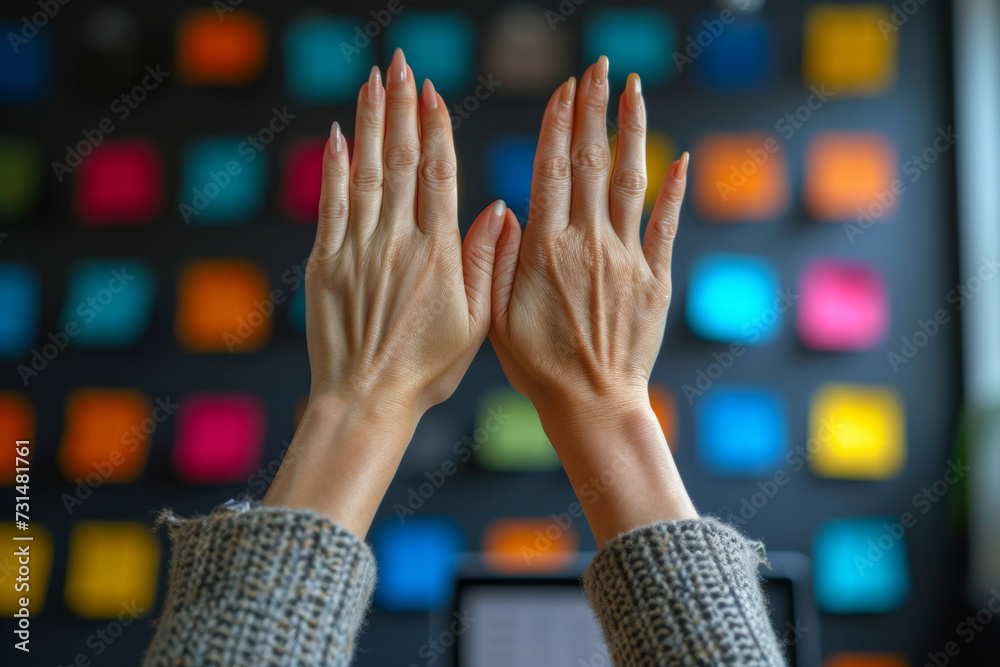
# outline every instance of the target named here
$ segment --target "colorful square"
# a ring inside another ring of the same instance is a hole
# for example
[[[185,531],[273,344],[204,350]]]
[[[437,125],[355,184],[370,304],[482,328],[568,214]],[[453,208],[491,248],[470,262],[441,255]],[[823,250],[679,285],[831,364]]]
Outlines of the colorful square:
[[[26,265],[15,263],[0,263],[0,313],[4,313],[0,320],[0,358],[14,358],[20,356],[30,349],[37,333],[40,304],[40,287],[35,272]]]
[[[497,95],[519,95],[541,97],[550,95],[555,88],[565,80],[566,72],[572,70],[571,36],[567,31],[553,30],[546,13],[539,6],[517,4],[509,6],[499,5],[484,38],[482,71],[493,73],[502,84],[497,90]]]
[[[826,658],[822,667],[910,667],[910,662],[904,655],[896,653],[835,653]]]
[[[841,384],[829,384],[820,388],[813,399],[810,414],[810,435],[817,444],[809,463],[816,474],[823,477],[868,480],[884,480],[894,477],[902,468],[906,460],[904,406],[897,391],[890,387]]]
[[[140,391],[125,389],[76,389],[68,396],[66,407],[65,428],[58,454],[59,467],[66,480],[78,482],[82,480],[93,488],[106,482],[123,483],[134,481],[142,472],[148,455],[150,436],[155,428],[150,400]],[[72,507],[67,505],[67,510],[72,514]]]
[[[807,146],[803,196],[805,205],[814,218],[825,221],[882,220],[893,208],[902,190],[902,183],[898,178],[896,151],[890,141],[881,134],[871,133],[823,132],[812,138]]]
[[[14,137],[0,137],[0,220],[16,219],[25,215],[35,205],[41,189],[43,170],[42,155],[35,144],[27,140]]]
[[[692,34],[697,35],[707,31],[709,35],[717,25],[717,35],[713,35],[713,40],[696,60],[699,75],[703,84],[712,89],[722,91],[743,91],[766,85],[774,74],[773,37],[770,26],[764,19],[747,17],[731,18],[729,23],[718,26],[721,17],[717,14],[703,16],[692,28]]]
[[[316,223],[321,192],[323,161],[327,143],[327,139],[310,139],[297,141],[286,153],[281,191],[282,208],[289,217],[298,222]]]
[[[261,348],[270,338],[273,303],[270,299],[268,277],[256,264],[242,260],[207,259],[191,261],[183,268],[179,277],[175,331],[180,344],[190,352],[251,352]]]
[[[886,26],[895,28],[889,7],[875,4],[840,5],[822,4],[810,7],[806,12],[803,51],[803,74],[806,82],[837,94],[848,95],[876,95],[886,92],[893,84],[896,78],[898,51],[898,29],[885,30]]]
[[[698,457],[702,464],[715,475],[731,477],[756,477],[768,475],[779,467],[788,449],[787,411],[783,402],[772,392],[759,389],[719,387],[700,401],[696,412]]]
[[[61,320],[63,330],[69,333],[71,329],[79,332],[72,337],[72,344],[81,347],[118,347],[135,345],[147,331],[152,315],[155,290],[155,277],[150,267],[144,262],[132,260],[111,261],[103,260],[82,260],[75,265],[70,273],[69,284]]]
[[[354,102],[360,86],[367,81],[371,68],[376,64],[371,36],[366,35],[354,21],[335,18],[317,17],[298,20],[289,25],[285,32],[284,41],[286,86],[294,101],[300,104],[326,104]]]
[[[437,91],[444,97],[469,95],[475,92],[477,82],[473,77],[472,66],[475,60],[475,40],[476,30],[470,19],[461,13],[442,11],[423,11],[409,10],[396,17],[388,26],[385,42],[387,62],[397,47],[402,49],[417,81],[427,78],[432,80]],[[488,77],[481,77],[479,85],[483,86],[485,92],[492,94],[494,85]]]
[[[0,521],[0,541],[7,546],[0,555],[0,572],[4,573],[4,585],[0,586],[0,615],[7,619],[13,618],[14,613],[21,609],[20,599],[26,596],[30,598],[28,609],[32,617],[42,613],[50,581],[54,551],[53,539],[50,531],[37,520],[32,519],[26,531],[18,530],[14,521]],[[16,591],[14,575],[20,566],[14,550],[26,545],[30,547],[30,591]],[[16,538],[31,537],[31,541]],[[13,499],[13,493],[7,495]]]
[[[153,610],[160,567],[161,550],[159,541],[145,523],[126,521],[79,521],[70,530],[68,564],[64,594],[66,605],[77,616],[88,619],[112,619],[136,618],[149,615]]]
[[[78,169],[74,199],[74,207],[76,215],[84,225],[96,227],[149,222],[161,209],[164,196],[160,152],[152,142],[145,140],[121,140],[114,142],[110,141],[97,147],[83,160]]]
[[[537,518],[507,518],[494,520],[484,530],[482,547],[484,564],[493,571],[503,574],[553,572],[564,570],[572,564],[579,550],[579,535],[573,521],[585,522],[583,511],[577,504],[572,507],[579,510],[572,515]]]
[[[675,444],[677,436],[677,425],[678,415],[676,399],[673,393],[666,387],[659,385],[651,384],[649,390],[651,407],[660,425],[671,451],[675,451]]]
[[[5,106],[37,103],[49,96],[53,77],[52,69],[53,65],[52,41],[46,28],[38,29],[25,17],[19,22],[0,22],[0,32],[7,43],[0,51],[0,105]]]
[[[799,338],[807,348],[819,350],[863,350],[875,348],[884,340],[889,328],[889,303],[886,285],[878,270],[865,264],[832,260],[815,260],[807,266],[800,277],[799,290],[800,301],[796,319]]]
[[[489,391],[480,400],[477,412],[477,428],[473,435],[476,459],[481,466],[489,470],[500,471],[531,470],[550,470],[559,468],[559,460],[542,427],[539,416],[530,400],[511,390],[500,390]]]
[[[791,306],[792,296],[779,290],[777,270],[767,260],[748,256],[715,254],[703,256],[694,262],[689,278],[685,306],[685,315],[689,328],[700,337],[712,341],[753,345],[764,344],[774,339],[780,330],[783,313]]]
[[[493,196],[504,200],[515,213],[527,214],[531,191],[531,182],[536,139],[528,137],[510,137],[493,142],[489,147],[487,152],[489,184]]]
[[[604,9],[593,12],[585,22],[583,34],[583,45],[586,62],[595,62],[602,55],[607,56],[611,67],[623,77],[632,72],[638,73],[644,83],[651,86],[668,82],[675,74],[673,54],[677,44],[677,33],[674,23],[667,14],[658,9],[644,8],[640,9]]]
[[[236,86],[249,84],[257,78],[263,70],[267,53],[267,35],[265,25],[256,15],[246,11],[233,10],[220,17],[214,9],[200,9],[190,11],[182,17],[177,30],[176,67],[179,80],[187,85]]]
[[[16,477],[16,455],[14,451],[14,443],[26,440],[32,442],[31,448],[33,454],[33,442],[35,438],[36,419],[34,409],[25,396],[14,392],[0,392],[0,442],[8,444],[9,449],[0,458],[0,485],[13,485]],[[32,461],[29,454],[28,460]]]
[[[252,394],[235,393],[231,394],[196,394],[183,397],[180,402],[177,432],[173,453],[174,468],[183,480],[193,483],[218,484],[244,482],[260,463],[266,432],[266,413],[264,404]]]
[[[776,137],[763,133],[741,133],[737,134],[713,134],[702,137],[696,144],[693,153],[697,158],[692,160],[694,199],[700,213],[712,221],[742,222],[772,220],[786,211],[790,201],[789,178],[784,149]]]
[[[257,214],[263,205],[267,174],[266,156],[239,137],[220,137],[199,140],[189,146],[183,160],[183,184],[181,190],[179,211],[186,224],[204,225],[227,224],[240,224]]]
[[[458,527],[450,521],[442,518],[412,518],[401,524],[394,519],[381,524],[373,532],[371,541],[378,563],[378,582],[374,597],[375,603],[381,608],[394,611],[414,611],[440,608],[449,604],[453,595],[455,578],[462,542]]]
[[[816,533],[813,544],[814,588],[817,602],[821,610],[827,613],[886,613],[899,608],[906,599],[910,587],[905,528],[897,519],[881,517],[875,518],[834,520],[826,523]]]

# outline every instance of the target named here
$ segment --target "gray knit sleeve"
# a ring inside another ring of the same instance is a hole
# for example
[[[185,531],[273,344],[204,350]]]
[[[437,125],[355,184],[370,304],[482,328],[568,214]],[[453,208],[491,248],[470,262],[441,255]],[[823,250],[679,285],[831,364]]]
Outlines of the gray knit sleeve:
[[[173,542],[167,598],[152,643],[144,659],[145,666],[290,666],[349,665],[355,637],[367,610],[375,580],[375,561],[369,546],[352,534],[312,511],[252,506],[239,511],[217,509],[207,516],[184,520],[166,512],[161,519]]]
[[[763,561],[763,546],[750,541],[735,530],[711,518],[662,522],[627,532],[606,543],[587,568],[583,580],[584,589],[602,626],[608,648],[616,667],[655,665],[709,666],[722,665],[784,666],[785,662],[769,618],[757,565]]]

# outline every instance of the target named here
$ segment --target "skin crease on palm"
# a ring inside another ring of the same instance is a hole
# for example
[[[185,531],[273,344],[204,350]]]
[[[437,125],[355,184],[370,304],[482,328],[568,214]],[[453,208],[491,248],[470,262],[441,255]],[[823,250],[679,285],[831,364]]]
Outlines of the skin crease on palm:
[[[555,91],[546,107],[535,157],[529,218],[523,233],[515,216],[499,201],[485,208],[461,240],[457,217],[457,171],[449,117],[444,102],[427,79],[418,98],[413,73],[397,49],[382,86],[377,67],[359,93],[354,154],[350,158],[338,124],[334,124],[326,153],[317,236],[306,273],[307,335],[312,381],[308,405],[274,483],[263,500],[264,505],[314,509],[363,539],[423,411],[451,396],[488,333],[511,385],[533,402],[581,502],[599,546],[619,533],[660,520],[697,518],[648,399],[648,382],[661,343],[670,294],[670,257],[686,180],[687,153],[668,170],[642,241],[639,232],[645,188],[645,111],[638,75],[630,75],[618,106],[619,140],[613,169],[607,138],[608,62],[604,57],[588,68],[578,84],[572,77]]]

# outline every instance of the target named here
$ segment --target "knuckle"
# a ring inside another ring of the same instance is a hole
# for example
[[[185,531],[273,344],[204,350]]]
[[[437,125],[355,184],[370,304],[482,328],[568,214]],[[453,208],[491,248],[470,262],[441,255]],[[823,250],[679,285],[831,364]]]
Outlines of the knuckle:
[[[607,98],[606,93],[594,93],[589,95],[585,95],[582,101],[582,105],[585,111],[601,114],[605,114],[607,106]]]
[[[622,168],[615,171],[612,180],[612,188],[620,195],[628,197],[641,197],[645,195],[647,184],[647,179],[644,171],[637,169]]]
[[[408,143],[400,143],[387,148],[384,159],[385,165],[387,171],[395,174],[410,174],[414,172],[419,161],[420,151],[415,145]]]
[[[358,114],[355,131],[358,138],[368,135],[380,136],[384,128],[384,123],[380,113],[373,110],[367,110]]]
[[[558,184],[564,184],[569,181],[571,174],[571,165],[569,160],[563,156],[554,156],[542,160],[538,166],[538,175],[543,181]]]
[[[415,98],[409,94],[405,93],[398,96],[388,96],[386,102],[387,109],[391,111],[402,111],[404,112],[412,110],[416,104]]]
[[[383,179],[380,167],[376,165],[360,165],[354,170],[351,181],[352,189],[362,192],[371,192],[376,191],[381,187]]]
[[[678,216],[673,213],[667,213],[666,215],[662,216],[659,222],[660,236],[665,242],[672,242],[676,235],[678,230],[679,224]]]
[[[457,176],[457,168],[455,164],[448,160],[436,159],[426,161],[423,165],[420,174],[423,183],[431,188],[444,189],[450,188],[455,183]]]
[[[573,152],[572,165],[574,169],[586,173],[601,173],[607,170],[610,164],[610,152],[607,146],[599,143],[586,143],[577,147]]]
[[[323,194],[319,204],[319,214],[329,221],[338,221],[347,218],[349,211],[349,202],[344,196]]]

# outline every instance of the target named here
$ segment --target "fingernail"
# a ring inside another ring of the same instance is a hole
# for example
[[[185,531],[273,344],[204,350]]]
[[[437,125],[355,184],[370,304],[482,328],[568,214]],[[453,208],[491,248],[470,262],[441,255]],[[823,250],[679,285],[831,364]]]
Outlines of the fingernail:
[[[625,93],[626,105],[633,110],[638,110],[641,106],[642,102],[641,91],[641,83],[638,74],[634,73],[629,75],[626,85],[626,95]]]
[[[577,83],[575,77],[570,77],[564,85],[560,97],[560,102],[565,105],[571,105],[575,97],[576,83]]]
[[[334,121],[332,125],[330,134],[331,140],[330,144],[332,152],[336,154],[340,153],[343,147],[343,139],[341,129],[338,122]]]
[[[389,74],[390,80],[401,82],[406,79],[407,71],[405,57],[401,48],[397,48],[394,53],[389,70]]]
[[[434,87],[430,79],[425,79],[422,89],[421,100],[425,109],[436,109],[438,105],[437,102],[437,95]]]
[[[686,150],[675,164],[673,176],[675,180],[682,181],[685,179],[687,172],[689,160],[689,154]]]
[[[380,70],[376,65],[371,69],[368,85],[368,92],[369,102],[376,103],[379,101],[382,89]]]
[[[608,57],[602,55],[598,60],[593,73],[593,82],[597,85],[603,85],[607,80],[609,65]]]
[[[496,201],[492,208],[490,219],[487,226],[487,231],[492,235],[498,234],[502,228],[507,208],[505,203],[502,199]]]

